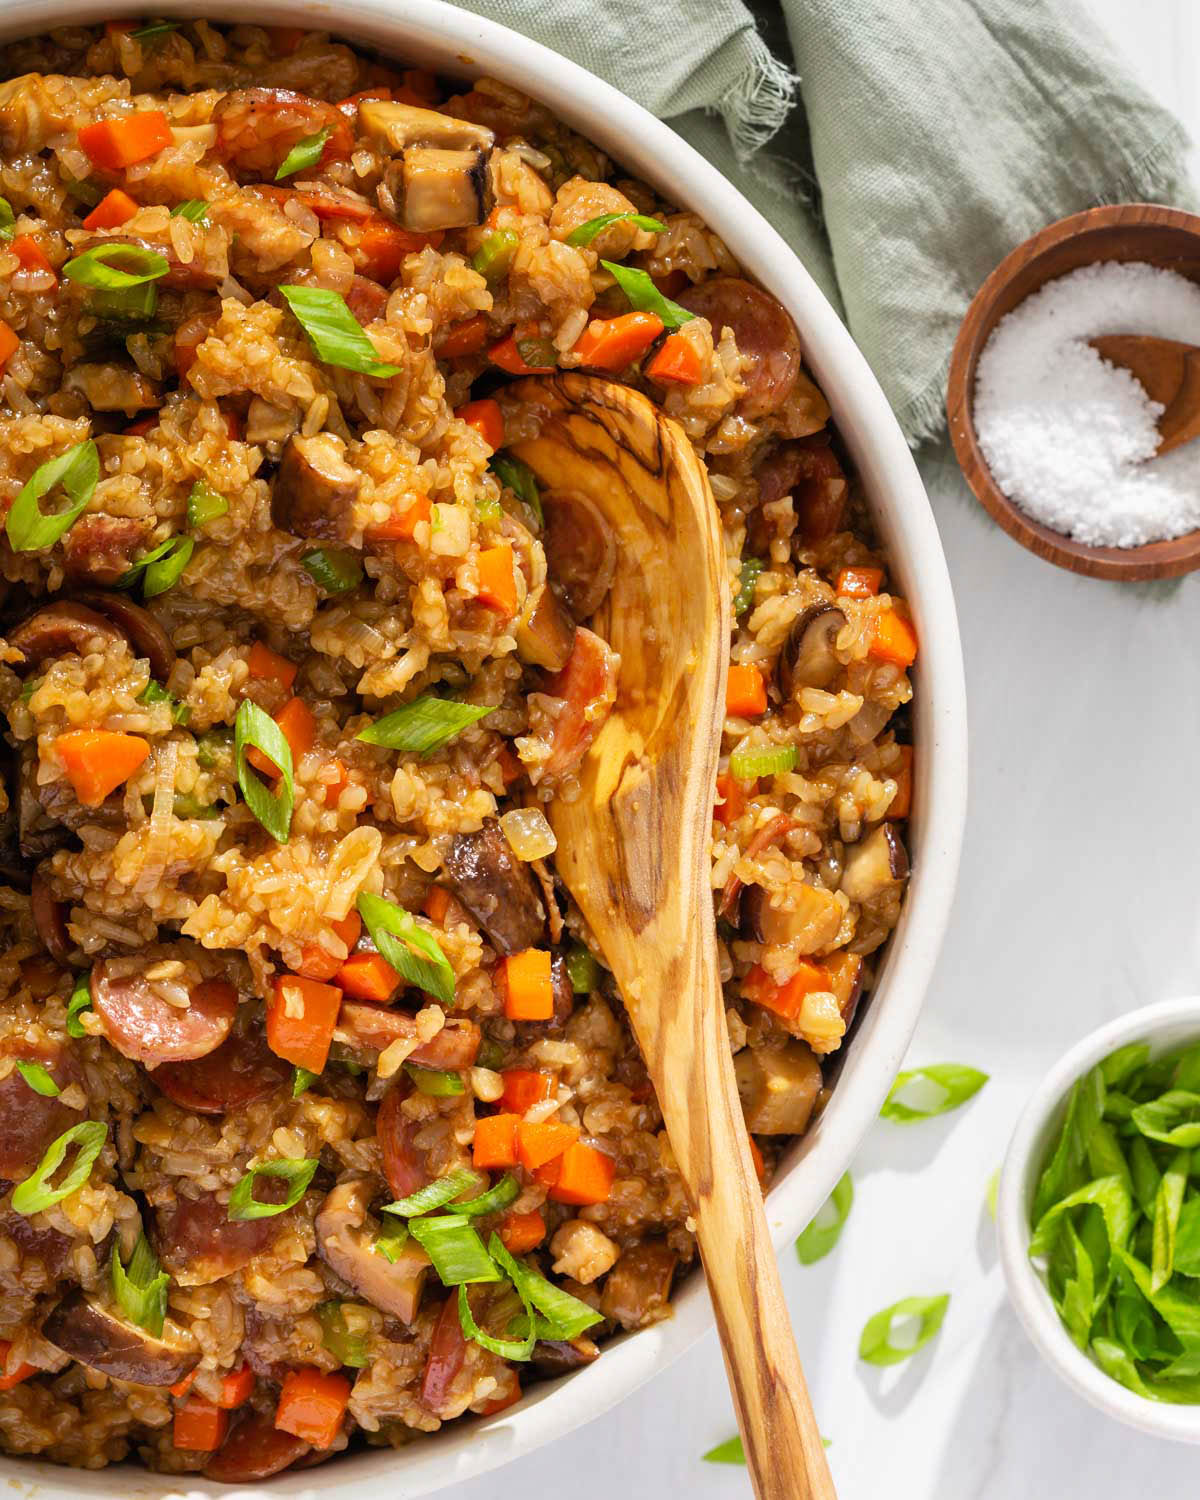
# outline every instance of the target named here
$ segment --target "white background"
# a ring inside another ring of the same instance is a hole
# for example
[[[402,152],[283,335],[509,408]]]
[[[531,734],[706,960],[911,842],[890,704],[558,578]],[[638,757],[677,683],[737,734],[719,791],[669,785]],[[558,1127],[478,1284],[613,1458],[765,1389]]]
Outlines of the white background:
[[[784,1284],[841,1500],[1123,1500],[1196,1494],[1200,1453],[1120,1428],[1083,1404],[1044,1367],[1006,1304],[984,1195],[1023,1101],[1042,1073],[1072,1041],[1104,1020],[1151,1001],[1199,990],[1200,573],[1175,584],[1133,585],[1081,580],[1038,561],[998,531],[949,470],[926,470],[959,605],[970,701],[971,809],[960,885],[948,940],[910,1053],[910,1063],[951,1060],[983,1067],[992,1080],[963,1111],[923,1125],[875,1125],[854,1162],[856,1205],[837,1252],[813,1268],[783,1256]],[[446,1491],[455,1500],[493,1500],[496,1495],[748,1500],[745,1470],[703,1464],[699,1455],[735,1430],[715,1336],[711,1336],[616,1411],[500,1473]],[[1087,0],[1136,75],[1200,137],[1200,6],[1193,0]],[[906,1365],[879,1371],[856,1361],[857,1338],[868,1315],[908,1294],[953,1293],[941,1338]]]

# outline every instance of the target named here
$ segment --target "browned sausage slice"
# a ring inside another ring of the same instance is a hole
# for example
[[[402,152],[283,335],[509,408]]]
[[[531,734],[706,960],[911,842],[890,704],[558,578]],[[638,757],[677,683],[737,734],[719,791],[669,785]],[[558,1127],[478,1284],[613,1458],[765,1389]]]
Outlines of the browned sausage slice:
[[[537,945],[545,935],[545,914],[531,870],[513,852],[497,821],[488,819],[479,831],[455,836],[445,860],[446,875],[460,901],[477,920],[498,952],[505,956]]]
[[[577,622],[583,622],[593,615],[609,591],[615,575],[617,558],[616,540],[612,530],[593,503],[584,496],[571,491],[548,491],[543,496],[545,526],[542,537],[549,577],[561,592],[568,608]]]
[[[33,1089],[15,1067],[0,1082],[0,1177],[15,1181],[21,1180],[36,1168],[49,1145],[80,1119],[78,1112],[63,1104],[58,1096],[45,1096]],[[0,1047],[5,1057],[44,1066],[61,1090],[80,1080],[80,1073],[74,1061],[67,1052],[51,1043],[39,1043],[11,1036]]]
[[[333,1038],[353,1048],[377,1052],[383,1050],[397,1040],[412,1040],[417,1034],[415,1016],[384,1005],[361,1001],[343,1000]],[[477,1024],[464,1018],[448,1020],[442,1031],[411,1053],[411,1061],[420,1065],[443,1070],[463,1069],[474,1065],[481,1041],[481,1031]]]
[[[182,1286],[206,1285],[239,1270],[265,1251],[273,1242],[281,1225],[289,1218],[288,1213],[243,1221],[230,1221],[226,1205],[212,1193],[195,1198],[179,1196],[173,1206],[157,1208],[155,1212],[154,1241],[161,1261]]]
[[[310,436],[292,436],[284,449],[273,486],[271,504],[273,521],[280,529],[308,539],[345,540],[352,525],[351,510],[360,486],[360,474],[345,460],[342,442],[332,434],[320,433]]]
[[[112,585],[125,573],[142,550],[141,544],[148,528],[140,519],[97,513],[82,515],[67,532],[63,539],[64,569],[70,581],[100,585]]]
[[[677,300],[692,313],[707,319],[712,327],[714,341],[718,341],[725,326],[731,329],[740,354],[750,362],[741,377],[746,388],[737,408],[748,420],[756,420],[778,410],[794,389],[801,367],[800,337],[788,313],[774,297],[740,277],[718,276],[694,286],[679,295]]]
[[[8,643],[23,653],[26,667],[35,669],[50,659],[71,652],[82,655],[97,648],[102,649],[118,641],[121,633],[102,614],[80,602],[59,601],[44,606],[14,628],[8,634]]]
[[[239,997],[233,984],[218,980],[205,981],[191,988],[186,1007],[170,1003],[152,981],[138,973],[127,975],[113,974],[110,962],[102,960],[93,967],[91,978],[92,1003],[107,1039],[124,1056],[151,1066],[200,1058],[216,1050],[229,1035],[236,1013]]]
[[[840,464],[824,433],[813,437],[783,442],[760,464],[756,472],[761,503],[766,505],[791,493],[801,540],[811,543],[824,540],[843,528],[847,494],[847,484]]]
[[[406,1197],[428,1184],[433,1178],[425,1153],[417,1148],[412,1139],[418,1126],[403,1115],[401,1105],[409,1090],[400,1085],[394,1085],[384,1096],[380,1103],[376,1125],[385,1177],[392,1192],[397,1199]]]
[[[309,1446],[299,1439],[275,1427],[270,1416],[250,1412],[233,1426],[221,1447],[205,1465],[203,1472],[206,1477],[219,1482],[243,1484],[263,1480],[281,1472],[309,1453]]]
[[[291,1068],[271,1051],[260,1032],[234,1032],[207,1056],[188,1061],[165,1063],[154,1071],[153,1081],[175,1104],[198,1113],[223,1114],[242,1109],[267,1097],[281,1087],[290,1076]]]

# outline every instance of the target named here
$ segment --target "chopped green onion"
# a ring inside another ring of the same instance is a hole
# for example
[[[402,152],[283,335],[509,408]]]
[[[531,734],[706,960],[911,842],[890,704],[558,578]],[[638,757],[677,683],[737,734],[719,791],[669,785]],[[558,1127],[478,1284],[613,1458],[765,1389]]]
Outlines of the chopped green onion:
[[[472,268],[493,286],[507,275],[520,243],[519,237],[515,231],[506,229],[493,231],[486,235],[472,259]]]
[[[382,1206],[381,1212],[412,1218],[445,1206],[465,1191],[479,1185],[480,1179],[479,1174],[469,1168],[458,1168],[404,1198]]]
[[[832,1251],[840,1237],[853,1203],[853,1186],[850,1173],[846,1172],[835,1186],[829,1198],[796,1241],[795,1247],[798,1259],[804,1265],[814,1264]]]
[[[465,1093],[465,1084],[460,1072],[434,1069],[410,1063],[404,1063],[404,1069],[419,1093],[431,1097],[452,1097]]]
[[[424,694],[371,724],[356,737],[363,742],[394,750],[428,756],[448,743],[466,728],[494,711],[492,707],[467,704],[456,700],[439,698],[432,694]]]
[[[949,1293],[936,1296],[905,1298],[875,1314],[865,1325],[859,1343],[859,1358],[867,1363],[884,1366],[902,1362],[913,1356],[936,1336],[942,1325],[950,1299]],[[893,1341],[896,1324],[903,1324],[914,1318],[919,1320],[914,1340],[899,1346]]]
[[[966,1065],[949,1063],[929,1065],[897,1074],[881,1111],[882,1118],[900,1122],[908,1122],[930,1118],[956,1109],[972,1097],[988,1080],[988,1075]]]
[[[156,280],[167,274],[170,268],[166,256],[146,247],[115,242],[107,242],[93,247],[70,259],[61,267],[63,276],[84,286],[109,291],[123,290]]]
[[[173,815],[180,820],[210,820],[221,816],[221,809],[215,804],[203,803],[192,793],[176,792],[173,797]]]
[[[529,466],[515,457],[499,454],[493,456],[489,466],[501,483],[514,492],[533,512],[540,526],[544,526],[545,520],[536,476]]]
[[[520,1185],[516,1177],[510,1173],[504,1175],[497,1183],[478,1197],[453,1204],[455,1213],[471,1217],[476,1217],[505,1209],[513,1203],[520,1194]]]
[[[171,216],[181,217],[193,223],[202,224],[207,222],[209,205],[205,200],[191,199],[178,204],[171,211]]]
[[[797,758],[797,747],[793,745],[761,745],[736,749],[730,756],[729,771],[736,780],[749,780],[784,773],[794,768]]]
[[[69,1000],[66,1015],[66,1027],[68,1034],[75,1038],[80,1039],[88,1035],[78,1018],[82,1011],[92,1009],[92,1000],[90,988],[90,969],[78,977]]]
[[[746,1459],[742,1437],[734,1436],[711,1449],[703,1455],[702,1461],[723,1464],[746,1464]]]
[[[364,1333],[351,1333],[347,1326],[342,1302],[331,1300],[317,1305],[315,1312],[322,1329],[322,1344],[344,1367],[361,1368],[368,1364],[367,1337]]]
[[[458,1214],[448,1214],[409,1220],[409,1232],[425,1251],[444,1286],[451,1287],[471,1283],[499,1281],[501,1275],[478,1234],[466,1217]]]
[[[122,1265],[119,1246],[114,1243],[110,1265],[110,1271],[115,1300],[127,1319],[157,1338],[162,1334],[167,1308],[167,1293],[171,1278],[162,1268],[144,1233],[141,1233],[127,1267]]]
[[[509,1276],[522,1299],[528,1301],[546,1321],[550,1330],[545,1336],[555,1340],[569,1341],[603,1320],[602,1315],[587,1304],[550,1282],[538,1272],[531,1262],[514,1258],[504,1245],[498,1234],[492,1233],[488,1250],[498,1266]]]
[[[180,22],[163,21],[149,24],[129,33],[130,38],[139,42],[158,39],[178,30]]]
[[[410,1237],[407,1223],[401,1219],[387,1222],[376,1237],[372,1249],[383,1256],[390,1264],[394,1264]]]
[[[525,1309],[524,1323],[528,1331],[521,1340],[504,1339],[488,1334],[479,1328],[470,1309],[466,1285],[460,1284],[458,1288],[458,1309],[460,1326],[465,1337],[472,1340],[488,1351],[504,1359],[516,1362],[529,1361],[536,1341],[536,1328],[533,1314],[527,1303],[522,1304]]]
[[[188,528],[194,530],[228,513],[230,507],[228,499],[213,490],[202,480],[198,480],[193,485],[188,497],[186,519]]]
[[[99,320],[141,322],[154,318],[157,309],[158,287],[154,282],[146,282],[138,285],[112,290],[96,290],[89,301],[89,309]]]
[[[116,581],[115,586],[122,589],[129,588],[136,584],[140,576],[149,565],[166,556],[172,549],[178,538],[169,537],[133,563]]]
[[[600,233],[610,225],[619,222],[627,221],[648,232],[659,233],[665,232],[668,226],[657,219],[634,211],[625,211],[604,214],[589,220],[575,228],[566,238],[565,244],[578,247],[588,245]]]
[[[297,1204],[305,1193],[318,1165],[318,1159],[277,1159],[253,1167],[241,1178],[232,1191],[228,1206],[228,1218],[232,1221],[243,1221],[279,1215]],[[260,1177],[282,1178],[288,1185],[287,1194],[281,1203],[262,1202],[254,1197],[255,1182]]]
[[[72,180],[67,183],[67,190],[73,198],[87,208],[94,208],[106,195],[107,189],[95,180],[90,178]]]
[[[315,133],[298,141],[287,154],[275,174],[275,180],[279,181],[298,172],[315,166],[319,163],[330,134],[330,129],[327,125]]]
[[[766,566],[764,560],[756,557],[744,558],[741,567],[738,589],[732,604],[734,616],[739,616],[747,610],[753,602],[758,578]]]
[[[477,517],[483,524],[499,522],[503,512],[499,499],[491,495],[482,494],[475,500],[475,508]]]
[[[47,1097],[57,1097],[62,1091],[44,1065],[36,1062],[20,1061],[16,1063],[17,1071],[29,1087],[38,1094]]]
[[[319,1078],[319,1074],[296,1064],[293,1071],[292,1098],[299,1098]]]
[[[143,597],[148,600],[167,591],[178,581],[185,569],[194,551],[195,541],[190,537],[176,537],[171,539],[168,550],[145,566],[143,577]]]
[[[13,551],[38,550],[52,546],[70,527],[85,508],[94,493],[99,477],[99,459],[95,441],[87,439],[39,466],[22,488],[8,513],[4,528]],[[40,500],[60,483],[70,502],[66,509],[49,515],[41,509]]]
[[[530,370],[549,370],[557,365],[557,351],[552,341],[546,337],[530,337],[516,340],[516,349],[521,358]]]
[[[171,708],[173,721],[176,725],[183,726],[190,720],[191,710],[189,706],[179,701],[164,687],[152,678],[137,700],[145,705],[168,704]]]
[[[328,594],[335,595],[348,591],[362,582],[364,574],[361,562],[353,553],[342,549],[318,548],[303,555],[300,560],[302,565],[318,585]]]
[[[498,1069],[505,1057],[505,1052],[502,1046],[491,1038],[485,1036],[481,1042],[477,1058],[478,1066],[494,1069]]]
[[[109,1132],[105,1124],[90,1120],[78,1123],[59,1136],[47,1149],[35,1171],[12,1190],[11,1201],[12,1209],[25,1217],[57,1204],[76,1192],[88,1179]],[[74,1145],[78,1149],[71,1167],[58,1186],[50,1187],[50,1180],[63,1162],[69,1148]]]
[[[377,351],[340,294],[323,288],[283,284],[279,291],[308,336],[319,359],[328,364],[378,378],[389,378],[399,373],[399,366],[380,361]]]
[[[601,981],[602,967],[587,948],[580,944],[575,944],[566,954],[566,968],[574,994],[590,994],[598,988]]]
[[[363,892],[357,899],[357,908],[379,953],[408,982],[426,991],[447,1006],[454,1005],[455,973],[437,941],[419,926],[412,914],[384,898]]]
[[[649,274],[642,270],[627,267],[602,259],[600,264],[610,272],[634,309],[653,313],[658,316],[666,328],[676,328],[696,316],[683,307],[664,297],[655,285]]]
[[[205,769],[215,769],[223,766],[233,757],[234,733],[228,726],[220,725],[206,730],[199,735],[197,741],[197,763]]]
[[[16,219],[11,205],[7,199],[0,195],[0,240],[11,240],[14,235]]]
[[[26,681],[22,688],[20,695],[20,702],[27,704],[30,702],[34,692],[44,679],[42,676],[35,676]]]
[[[247,806],[263,827],[280,843],[288,842],[294,799],[294,786],[292,753],[286,737],[272,718],[248,698],[240,704],[236,715],[234,748],[237,779]],[[280,772],[278,788],[272,792],[250,767],[246,757],[247,748],[257,748]]]

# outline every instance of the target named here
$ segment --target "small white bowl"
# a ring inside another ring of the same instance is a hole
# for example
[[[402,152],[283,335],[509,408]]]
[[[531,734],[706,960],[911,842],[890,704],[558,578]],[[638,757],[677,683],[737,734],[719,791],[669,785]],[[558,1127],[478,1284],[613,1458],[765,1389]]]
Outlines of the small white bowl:
[[[1134,1011],[1087,1035],[1061,1058],[1034,1092],[1015,1130],[1003,1166],[997,1201],[997,1217],[1000,1257],[1010,1299],[1028,1335],[1049,1366],[1078,1394],[1102,1412],[1151,1435],[1200,1445],[1200,1405],[1176,1406],[1144,1399],[1109,1377],[1071,1340],[1028,1253],[1031,1236],[1030,1209],[1045,1157],[1064,1118],[1068,1095],[1074,1082],[1108,1054],[1130,1042],[1147,1041],[1154,1056],[1200,1039],[1200,995],[1162,1002]]]

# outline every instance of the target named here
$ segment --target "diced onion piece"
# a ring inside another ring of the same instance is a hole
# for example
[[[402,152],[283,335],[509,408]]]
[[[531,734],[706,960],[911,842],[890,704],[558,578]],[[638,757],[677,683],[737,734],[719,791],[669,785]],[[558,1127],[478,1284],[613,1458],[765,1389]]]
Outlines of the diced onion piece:
[[[499,818],[500,825],[513,852],[521,860],[527,862],[549,857],[557,848],[556,838],[541,808],[521,808],[508,811]]]

